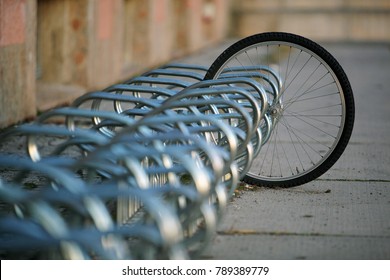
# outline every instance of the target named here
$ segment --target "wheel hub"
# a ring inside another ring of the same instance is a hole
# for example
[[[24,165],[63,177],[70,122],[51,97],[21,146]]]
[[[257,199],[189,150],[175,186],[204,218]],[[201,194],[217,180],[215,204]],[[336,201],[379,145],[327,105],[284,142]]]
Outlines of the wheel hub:
[[[269,110],[269,115],[275,120],[279,120],[281,116],[282,116],[284,111],[283,105],[280,101],[276,104],[271,106]]]

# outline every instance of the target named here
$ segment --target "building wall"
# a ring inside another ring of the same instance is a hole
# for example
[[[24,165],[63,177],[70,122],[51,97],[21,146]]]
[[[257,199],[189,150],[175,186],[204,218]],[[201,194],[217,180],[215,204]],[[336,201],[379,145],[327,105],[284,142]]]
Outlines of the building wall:
[[[228,26],[229,0],[43,0],[0,0],[0,128],[35,116],[37,112],[68,103],[80,95],[88,91],[101,89],[150,68],[155,67],[172,59],[201,49],[226,37]]]
[[[36,20],[33,15],[36,13],[36,6],[34,1],[18,0],[0,0],[0,127],[10,124],[22,119],[33,117],[36,111],[35,96],[35,33]]]
[[[235,36],[241,37],[267,31],[282,31],[296,33],[318,41],[337,41],[358,42],[362,41],[369,42],[389,42],[390,40],[390,0],[280,0],[242,0],[240,1],[234,1],[232,32]]]

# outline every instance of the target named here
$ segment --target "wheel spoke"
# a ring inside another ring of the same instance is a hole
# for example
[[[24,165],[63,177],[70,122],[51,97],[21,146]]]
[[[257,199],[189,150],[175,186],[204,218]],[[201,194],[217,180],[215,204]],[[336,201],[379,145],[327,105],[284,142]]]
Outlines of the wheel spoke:
[[[321,120],[317,118],[313,117],[313,115],[297,114],[299,113],[291,112],[284,112],[284,116],[286,117],[290,116],[306,118],[312,120],[316,121],[322,124],[333,126],[337,128],[340,128],[340,125],[336,124]],[[327,116],[326,114],[325,116]]]
[[[286,101],[283,101],[283,104],[286,105],[286,104],[288,105],[294,103],[306,101],[315,99],[327,97],[341,94],[338,92],[333,92],[335,93],[330,93],[318,96],[313,96],[302,99],[300,99],[300,98],[293,101],[290,99]],[[287,109],[288,107],[286,106],[285,108]]]

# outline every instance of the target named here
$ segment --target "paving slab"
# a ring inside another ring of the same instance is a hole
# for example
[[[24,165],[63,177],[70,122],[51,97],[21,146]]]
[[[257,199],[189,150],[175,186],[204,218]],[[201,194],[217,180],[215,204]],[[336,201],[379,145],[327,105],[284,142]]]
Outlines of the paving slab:
[[[389,183],[351,182],[323,181],[318,181],[294,188],[286,189],[277,189],[257,188],[252,191],[244,191],[240,196],[233,199],[230,203],[228,211],[219,228],[220,234],[248,233],[283,234],[292,235],[337,235],[383,237],[390,237],[390,204]]]
[[[298,235],[294,236],[290,235],[239,235],[235,236],[227,235],[217,235],[213,242],[213,246],[203,254],[203,259],[232,260],[304,260],[308,259],[315,260],[382,260],[380,259],[388,260],[390,257],[390,238],[355,237],[343,236],[314,236],[308,235],[304,236]]]
[[[390,259],[390,198],[389,183],[321,181],[317,181],[294,188],[288,189],[280,189],[258,188],[251,191],[242,191],[240,195],[231,201],[222,221],[218,228],[217,235],[210,247],[204,252],[204,257],[219,259],[297,259],[301,258],[310,259]]]

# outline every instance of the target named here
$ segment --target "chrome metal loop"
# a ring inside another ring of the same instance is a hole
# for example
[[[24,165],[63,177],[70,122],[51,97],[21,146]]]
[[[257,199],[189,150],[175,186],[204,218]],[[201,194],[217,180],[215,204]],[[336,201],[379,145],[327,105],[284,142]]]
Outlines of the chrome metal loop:
[[[270,136],[273,123],[268,111],[270,103],[269,96],[274,99],[279,95],[281,85],[276,73],[266,67],[251,69],[231,69],[240,76],[232,78],[228,72],[219,80],[202,80],[208,68],[201,66],[174,63],[153,70],[120,84],[113,85],[101,91],[88,93],[76,99],[70,107],[54,109],[39,116],[33,124],[25,124],[7,131],[2,136],[1,140],[23,134],[27,139],[26,146],[31,160],[0,156],[0,168],[5,172],[16,173],[6,182],[0,182],[0,200],[15,209],[12,215],[0,209],[0,235],[14,234],[16,238],[9,244],[14,244],[26,237],[33,236],[39,248],[55,248],[55,258],[125,258],[148,259],[160,258],[179,259],[197,256],[211,239],[229,198],[251,165],[253,159]],[[38,185],[32,192],[24,183],[31,177],[37,178]],[[30,248],[33,244],[27,243],[14,249]],[[0,242],[0,248],[11,249]]]

